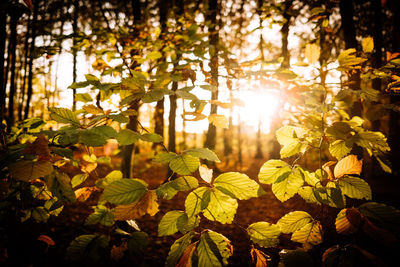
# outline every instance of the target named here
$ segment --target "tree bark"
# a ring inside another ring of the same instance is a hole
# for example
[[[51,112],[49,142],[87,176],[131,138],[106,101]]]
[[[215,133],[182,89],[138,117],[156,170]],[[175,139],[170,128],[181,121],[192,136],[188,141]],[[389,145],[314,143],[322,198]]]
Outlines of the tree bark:
[[[72,25],[73,31],[73,44],[72,48],[73,64],[73,73],[72,71],[73,77],[73,82],[74,84],[77,80],[77,46],[78,24],[78,20],[79,4],[78,0],[74,0],[73,4],[74,8],[73,19]],[[74,112],[76,109],[76,90],[74,87],[72,90],[73,94],[73,98],[72,109]]]
[[[31,22],[31,18],[30,14],[28,20],[27,25],[27,29],[25,39],[24,50],[25,48],[24,59],[24,66],[23,68],[24,70],[22,85],[20,88],[20,99],[18,107],[18,119],[21,121],[23,117],[23,106],[25,98],[26,80],[27,82],[28,77],[27,68],[28,70],[29,54],[29,46],[30,48],[29,40],[31,32],[31,27],[32,27]]]
[[[290,66],[290,53],[288,49],[288,43],[289,29],[291,21],[291,17],[292,17],[288,11],[291,7],[293,3],[293,0],[289,0],[285,2],[285,7],[282,15],[285,21],[281,29],[281,41],[282,39],[281,55],[283,58],[283,60],[281,64],[281,68],[289,68]]]
[[[16,57],[17,35],[17,24],[20,15],[15,11],[11,14],[10,27],[10,49],[9,54],[11,58],[11,62],[10,71],[11,74],[10,79],[10,85],[8,103],[7,130],[10,131],[12,126],[13,126],[15,121],[14,112],[14,99],[16,91]]]
[[[217,24],[217,17],[219,13],[218,4],[218,0],[209,0],[208,4],[209,10],[208,9],[209,14],[207,19],[210,23],[209,31],[210,35],[210,46],[214,48],[214,52],[209,56],[211,57],[210,61],[211,81],[212,85],[216,87],[216,90],[212,92],[211,97],[212,100],[218,100],[218,50],[219,34],[219,30],[216,28]],[[216,127],[210,123],[207,131],[205,143],[205,147],[211,149],[215,149],[216,143]],[[217,113],[217,105],[211,104],[210,116]]]
[[[4,56],[5,52],[6,38],[6,22],[7,18],[5,10],[1,10],[0,13],[0,36],[4,36],[0,39],[0,102],[0,126],[3,119],[5,110],[5,109],[6,88],[5,83],[5,70],[4,66],[5,60]]]
[[[27,119],[29,114],[30,104],[32,96],[33,90],[33,66],[34,54],[36,35],[37,20],[38,14],[38,10],[40,1],[38,0],[34,0],[33,3],[33,16],[32,21],[31,42],[29,52],[29,62],[28,66],[29,72],[28,77],[27,98],[25,106],[24,115],[24,119]]]

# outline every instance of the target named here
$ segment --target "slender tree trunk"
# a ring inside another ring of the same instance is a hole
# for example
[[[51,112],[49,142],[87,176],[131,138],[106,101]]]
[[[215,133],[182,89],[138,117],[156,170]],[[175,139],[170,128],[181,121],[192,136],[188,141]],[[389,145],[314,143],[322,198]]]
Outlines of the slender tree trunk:
[[[211,84],[215,86],[216,90],[212,92],[211,97],[212,100],[218,100],[218,47],[217,47],[219,40],[219,31],[216,27],[217,23],[217,17],[219,13],[218,2],[217,0],[209,0],[208,5],[209,8],[208,13],[209,11],[208,21],[210,21],[211,25],[209,29],[210,37],[210,46],[214,48],[213,50],[210,50],[211,54],[210,66],[211,76]],[[215,149],[217,137],[216,134],[216,127],[210,123],[208,129],[206,136],[205,146],[210,149]],[[217,113],[217,105],[211,103],[210,115]]]
[[[256,138],[256,150],[255,159],[259,159],[263,158],[262,148],[261,133],[262,117],[260,113],[258,121],[258,128]],[[263,62],[265,61],[263,40],[262,29],[262,24],[261,11],[263,4],[263,0],[258,0],[258,9],[260,33],[260,37],[259,46],[262,63]]]
[[[27,82],[28,77],[27,68],[28,70],[29,54],[29,40],[31,32],[31,17],[30,14],[28,19],[27,26],[27,30],[26,34],[24,47],[25,51],[24,56],[24,65],[23,70],[24,68],[24,74],[22,78],[23,80],[22,85],[20,88],[20,92],[21,94],[19,99],[20,99],[18,107],[18,119],[21,121],[23,118],[23,106],[25,98],[26,80]]]
[[[72,24],[73,30],[73,44],[72,48],[73,64],[73,82],[74,84],[77,80],[77,53],[78,51],[76,46],[77,46],[78,25],[78,20],[79,4],[78,0],[74,0],[73,4],[74,6],[73,20]],[[76,89],[74,88],[72,89],[73,95],[73,97],[72,110],[76,111]]]
[[[30,104],[32,96],[33,90],[33,66],[34,54],[36,35],[37,20],[38,14],[38,10],[40,1],[38,0],[34,0],[33,3],[33,15],[32,22],[31,41],[29,55],[29,62],[28,66],[29,72],[28,77],[27,98],[24,113],[24,119],[27,119],[29,114]]]
[[[10,52],[9,54],[11,58],[10,74],[11,72],[10,81],[10,86],[8,102],[8,119],[7,117],[8,122],[7,127],[8,131],[10,131],[12,126],[13,126],[15,121],[14,110],[14,99],[16,91],[16,56],[17,34],[17,23],[19,18],[19,14],[15,13],[11,14],[10,29]]]
[[[5,81],[5,75],[6,75],[4,67],[5,60],[4,56],[5,52],[6,38],[6,24],[7,18],[5,10],[1,10],[0,13],[0,36],[4,36],[0,39],[0,102],[0,121],[0,125],[2,125],[1,121],[3,120],[5,109],[6,88]]]
[[[282,68],[289,68],[290,66],[290,53],[288,49],[288,43],[289,29],[291,21],[291,17],[292,17],[289,12],[288,12],[291,7],[293,3],[293,0],[289,0],[285,2],[285,7],[283,13],[284,23],[281,29],[281,38],[282,42],[281,55],[283,58],[281,65]]]

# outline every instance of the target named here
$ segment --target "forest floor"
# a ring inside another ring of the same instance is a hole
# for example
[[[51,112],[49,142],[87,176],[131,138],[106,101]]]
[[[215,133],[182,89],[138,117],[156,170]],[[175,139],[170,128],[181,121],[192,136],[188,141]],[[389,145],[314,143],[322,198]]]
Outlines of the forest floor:
[[[252,223],[260,221],[275,223],[285,214],[291,211],[300,210],[307,211],[316,219],[320,220],[325,230],[324,243],[312,249],[310,253],[315,260],[314,266],[321,266],[321,256],[325,250],[335,244],[345,245],[347,241],[362,245],[367,250],[381,258],[386,262],[390,262],[390,258],[395,255],[395,248],[388,248],[375,240],[369,241],[363,237],[358,240],[339,240],[335,231],[334,222],[339,209],[308,204],[297,195],[287,201],[282,203],[273,195],[270,186],[263,186],[266,194],[258,198],[240,201],[236,216],[233,224],[222,224],[203,219],[200,225],[200,229],[210,229],[226,236],[234,247],[233,255],[229,259],[229,266],[252,266],[250,253],[251,243],[245,229]],[[85,220],[93,211],[92,207],[96,205],[100,192],[96,192],[86,201],[66,205],[60,215],[56,217],[51,217],[47,223],[33,224],[29,227],[24,227],[16,238],[26,239],[29,235],[33,241],[40,235],[47,235],[53,239],[56,244],[44,251],[37,247],[28,252],[21,253],[27,257],[40,258],[34,261],[36,266],[72,266],[67,263],[61,264],[67,245],[76,237],[83,234],[104,233],[111,233],[111,228],[98,225],[85,225]],[[166,212],[173,210],[184,210],[184,202],[187,192],[180,192],[171,200],[160,199],[159,212],[153,217],[148,215],[136,220],[141,230],[149,234],[150,243],[142,254],[138,256],[134,264],[123,261],[117,264],[111,260],[106,262],[94,264],[98,266],[163,266],[171,245],[181,234],[165,237],[157,237],[157,231],[158,223]],[[399,182],[389,178],[369,179],[372,188],[374,201],[388,204],[400,209],[397,194]],[[148,183],[150,189],[155,189],[165,180],[167,170],[165,166],[153,165],[149,168],[143,169],[136,175]],[[301,245],[290,241],[290,235],[282,235],[279,246],[269,249],[261,249],[271,257],[271,266],[277,266],[279,259],[279,252],[283,249],[295,249]],[[250,164],[248,169],[242,171],[251,178],[256,180],[261,166],[266,160],[259,160],[249,159],[244,161]],[[99,165],[97,173],[98,177],[103,177],[113,168],[108,165]],[[93,186],[95,180],[92,176],[83,186]],[[238,171],[233,167],[218,167],[223,171]],[[349,203],[357,206],[360,202]],[[86,261],[84,265],[94,265]]]

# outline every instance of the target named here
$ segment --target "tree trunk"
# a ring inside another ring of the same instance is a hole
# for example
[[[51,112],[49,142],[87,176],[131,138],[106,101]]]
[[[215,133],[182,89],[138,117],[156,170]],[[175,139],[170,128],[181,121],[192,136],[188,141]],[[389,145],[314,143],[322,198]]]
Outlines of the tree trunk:
[[[285,7],[282,15],[285,21],[281,29],[281,41],[282,39],[281,55],[283,58],[283,60],[281,64],[281,68],[289,68],[290,66],[290,54],[288,48],[288,43],[289,29],[292,15],[288,12],[291,7],[293,3],[293,0],[289,0],[285,2]]]
[[[211,58],[210,62],[211,80],[211,84],[216,87],[216,90],[212,92],[211,97],[212,100],[218,100],[218,47],[217,47],[219,40],[219,30],[216,29],[217,21],[217,16],[219,13],[218,4],[218,0],[209,0],[208,4],[209,10],[208,20],[211,24],[209,29],[210,37],[210,46],[214,48],[214,49],[210,56]],[[216,143],[216,127],[210,123],[207,131],[205,143],[205,147],[211,149],[215,149]],[[217,113],[217,105],[211,104],[210,116]]]
[[[38,16],[39,0],[34,0],[33,3],[33,10],[32,27],[31,36],[32,38],[30,46],[29,57],[29,62],[28,66],[29,72],[28,77],[27,98],[24,113],[24,119],[27,119],[29,114],[30,104],[32,96],[33,90],[33,67],[34,53],[36,36],[37,18]]]
[[[262,148],[261,133],[262,117],[260,113],[258,121],[258,128],[256,138],[256,150],[255,159],[259,159],[263,158]],[[260,39],[259,44],[260,54],[262,62],[263,62],[265,61],[263,41],[262,29],[262,20],[261,16],[262,12],[261,11],[263,4],[263,0],[258,0],[258,11],[259,19],[260,35]],[[263,63],[260,65],[262,66]]]
[[[10,79],[10,87],[9,92],[8,105],[7,130],[10,131],[12,126],[13,126],[15,121],[14,112],[14,100],[16,89],[16,56],[17,34],[17,24],[19,17],[19,13],[18,15],[16,12],[11,14],[10,29],[10,49],[9,54],[11,58],[11,62],[10,71],[11,74]]]
[[[7,18],[5,10],[1,10],[0,13],[0,36],[4,36],[0,39],[0,102],[0,121],[0,125],[2,125],[5,109],[5,100],[6,96],[5,75],[6,75],[4,67],[5,60],[4,56],[5,52],[6,36],[6,22]]]
[[[73,63],[73,82],[74,84],[77,80],[77,46],[78,24],[78,18],[79,4],[78,0],[74,0],[73,4],[74,6],[73,20],[72,24],[73,32],[73,45],[72,49]],[[76,90],[74,87],[72,90],[73,94],[73,98],[72,109],[74,112],[76,109]]]
[[[28,73],[27,73],[29,57],[29,40],[31,32],[31,18],[30,14],[28,19],[27,26],[27,30],[26,34],[24,47],[25,51],[24,56],[24,65],[23,70],[24,68],[24,74],[22,78],[23,80],[22,85],[20,88],[20,99],[18,107],[18,119],[21,121],[23,118],[23,103],[24,105],[25,96],[26,82],[28,78]]]

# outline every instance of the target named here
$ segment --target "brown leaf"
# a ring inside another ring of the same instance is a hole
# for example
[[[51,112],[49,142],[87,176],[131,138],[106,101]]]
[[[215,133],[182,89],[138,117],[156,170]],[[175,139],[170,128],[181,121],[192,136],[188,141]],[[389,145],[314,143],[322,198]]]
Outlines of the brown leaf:
[[[118,246],[114,245],[111,249],[110,254],[111,258],[115,261],[120,261],[123,257],[126,250],[127,252],[128,248],[127,242],[124,241],[120,246]]]
[[[347,208],[342,210],[341,210],[337,217],[335,224],[336,226],[336,231],[340,234],[346,234],[344,235],[355,233],[359,228],[361,224],[364,220],[364,216],[360,213],[358,209],[354,208]]]
[[[157,195],[154,190],[150,190],[145,193],[141,198],[141,199],[130,204],[126,205],[120,205],[115,208],[115,220],[127,220],[136,219],[144,216],[146,213],[153,217],[158,211]]]
[[[268,265],[267,261],[270,261],[270,257],[260,250],[253,248],[252,247],[251,252],[252,263],[255,264],[256,267],[267,267]]]
[[[363,225],[363,229],[366,234],[372,238],[376,240],[382,244],[391,245],[399,242],[399,241],[394,233],[387,230],[379,227],[374,224],[369,220],[365,217],[365,222]]]
[[[37,239],[37,240],[45,242],[46,244],[50,246],[54,246],[55,244],[55,243],[49,236],[45,235],[40,235]]]
[[[359,175],[361,173],[362,169],[362,160],[358,160],[356,155],[350,155],[340,160],[336,165],[334,169],[334,175],[336,179],[338,179],[344,176],[344,175],[353,174]]]
[[[94,187],[84,187],[79,189],[78,188],[75,192],[75,195],[77,200],[82,202],[87,200],[91,195],[94,192],[98,190]]]
[[[185,250],[180,260],[177,264],[176,267],[191,267],[192,265],[191,257],[192,257],[194,250],[195,252],[197,242],[190,244]]]
[[[50,150],[48,146],[48,141],[45,135],[42,134],[37,137],[35,141],[23,150],[23,153],[33,155],[37,155],[39,161],[49,161],[51,158]]]
[[[334,180],[334,178],[331,167],[336,164],[336,161],[330,161],[326,163],[322,166],[322,168],[326,173],[327,171],[328,177],[329,180]]]
[[[27,182],[43,177],[52,173],[53,169],[53,164],[47,161],[33,161],[21,160],[11,164],[8,166],[10,175],[14,178],[20,180]]]

